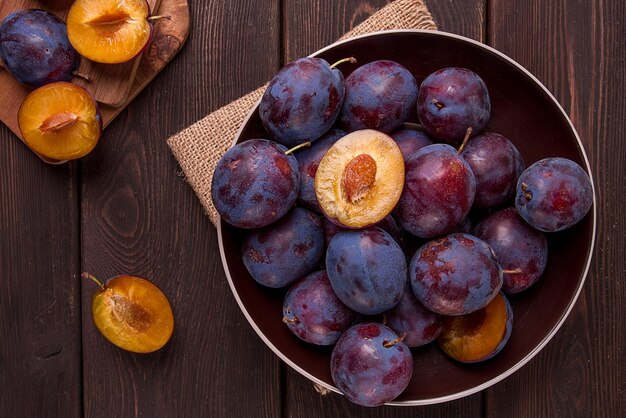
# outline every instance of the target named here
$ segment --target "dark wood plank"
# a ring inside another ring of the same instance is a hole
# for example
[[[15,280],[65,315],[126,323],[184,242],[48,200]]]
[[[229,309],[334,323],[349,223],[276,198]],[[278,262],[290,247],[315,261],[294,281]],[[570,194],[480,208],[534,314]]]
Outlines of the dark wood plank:
[[[626,59],[624,23],[626,15],[626,4],[620,1],[592,2],[569,1],[549,2],[536,0],[527,2],[509,1],[491,1],[488,33],[490,44],[515,59],[537,76],[555,95],[571,118],[590,157],[598,200],[598,227],[595,254],[583,293],[570,316],[556,336],[540,354],[517,373],[489,391],[486,410],[489,416],[499,417],[522,416],[573,416],[614,417],[626,415],[626,366],[624,356],[626,319],[624,278],[626,269],[624,258],[626,227],[624,214],[623,180],[626,176],[626,147],[623,140],[626,115],[626,97],[623,90]]]
[[[424,0],[430,11],[439,30],[460,35],[480,41],[485,43],[487,0],[440,1],[438,0]]]
[[[82,256],[84,269],[104,278],[122,273],[136,274],[152,279],[171,300],[176,322],[173,340],[159,352],[149,355],[134,355],[118,349],[104,340],[92,324],[89,305],[94,286],[83,282],[84,406],[87,417],[129,416],[162,417],[239,417],[258,416],[275,417],[280,415],[280,377],[278,360],[254,333],[237,306],[226,281],[219,255],[216,232],[192,190],[179,175],[180,169],[166,144],[168,137],[213,110],[266,81],[278,69],[278,3],[265,0],[256,2],[195,2],[191,4],[192,33],[182,51],[105,132],[102,142],[93,153],[82,161]]]
[[[425,417],[429,416],[450,417],[481,417],[482,397],[480,393],[452,402],[424,407],[401,408],[395,407],[363,408],[353,404],[340,395],[331,392],[323,396],[316,392],[312,383],[285,364],[285,373],[286,387],[283,396],[286,417],[312,417],[327,416],[356,417]],[[383,1],[351,1],[329,3],[316,1],[286,2],[284,13],[284,61],[289,61],[312,52],[332,42],[387,3]],[[480,40],[484,33],[483,24],[484,2],[471,0],[451,3],[430,1],[427,5],[432,6],[433,16],[443,30],[460,33]]]
[[[0,387],[0,416],[52,416],[77,417],[81,415],[81,347],[79,261],[79,223],[76,164],[57,166],[45,164],[34,154],[4,125],[0,125],[0,221]]]

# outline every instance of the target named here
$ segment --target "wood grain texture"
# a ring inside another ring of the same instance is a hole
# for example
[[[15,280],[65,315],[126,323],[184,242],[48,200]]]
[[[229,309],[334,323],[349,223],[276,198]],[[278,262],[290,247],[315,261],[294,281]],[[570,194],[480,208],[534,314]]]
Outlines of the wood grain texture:
[[[480,41],[485,42],[486,38],[487,4],[488,0],[455,1],[425,0],[425,2],[431,12],[439,30],[460,35]]]
[[[81,365],[79,255],[79,222],[76,165],[52,166],[44,164],[4,126],[0,126],[0,288],[0,415],[4,417],[37,417],[42,416],[81,417]]]
[[[124,102],[121,106],[101,106],[100,109],[103,120],[103,125],[105,129],[113,120],[156,76],[182,48],[189,34],[191,26],[188,1],[166,0],[161,2],[157,13],[169,17],[168,19],[163,19],[155,23],[155,34],[147,51],[143,54],[128,93]]]
[[[172,341],[162,350],[150,355],[135,355],[121,351],[104,340],[92,324],[89,305],[94,286],[83,282],[84,410],[87,417],[115,416],[178,417],[277,417],[280,413],[280,381],[278,360],[254,333],[236,304],[227,283],[220,260],[215,231],[193,192],[178,174],[180,170],[166,144],[166,138],[209,112],[267,80],[277,70],[278,6],[272,1],[246,2],[207,1],[192,3],[191,16],[197,26],[186,47],[106,131],[97,149],[82,161],[82,262],[85,269],[105,279],[124,272],[147,277],[159,286],[170,299],[175,318],[175,329]]]
[[[283,14],[284,29],[283,34],[284,63],[314,51],[333,42],[344,33],[367,18],[387,2],[381,1],[355,1],[349,1],[328,3],[316,1],[286,2]],[[284,364],[286,387],[283,396],[286,417],[318,417],[322,416],[363,417],[426,417],[430,416],[449,417],[482,417],[482,395],[478,394],[459,400],[436,406],[404,408],[395,407],[365,408],[354,405],[342,396],[331,392],[323,397],[315,391],[311,382]],[[434,20],[445,30],[481,39],[484,33],[484,1],[465,0],[461,2],[428,2],[429,7],[433,3],[437,3],[437,7],[431,10]]]
[[[591,2],[562,1],[554,2],[518,2],[510,0],[491,3],[489,25],[489,43],[518,61],[540,79],[554,94],[571,118],[587,151],[595,178],[596,196],[598,203],[598,224],[595,253],[583,292],[572,313],[555,337],[539,355],[521,370],[489,391],[487,401],[488,416],[498,417],[521,416],[574,416],[609,417],[626,416],[626,364],[624,360],[626,345],[626,317],[624,280],[626,276],[625,255],[624,179],[626,175],[626,147],[623,142],[626,98],[622,89],[625,84],[626,36],[623,26],[626,21],[626,4],[617,1]]]

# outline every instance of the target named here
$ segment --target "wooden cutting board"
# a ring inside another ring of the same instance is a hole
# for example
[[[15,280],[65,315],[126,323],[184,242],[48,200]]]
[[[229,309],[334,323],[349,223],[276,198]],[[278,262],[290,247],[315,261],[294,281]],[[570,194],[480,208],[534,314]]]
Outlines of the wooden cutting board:
[[[155,23],[153,37],[150,45],[142,55],[127,63],[111,65],[96,64],[83,58],[78,72],[89,75],[90,82],[76,77],[71,81],[86,88],[98,102],[105,127],[122,111],[165,66],[182,47],[188,36],[190,28],[189,3],[184,0],[148,0],[150,5],[157,7],[152,15],[167,15],[170,19],[161,19]],[[17,119],[17,112],[23,100],[32,89],[17,82],[13,78],[6,70],[0,68],[0,120],[6,125],[21,139]],[[0,21],[11,12],[27,8],[42,8],[42,2],[34,0],[1,0],[0,5]],[[64,19],[73,0],[45,2],[45,8]],[[63,163],[60,161],[50,160],[40,156],[47,163]]]

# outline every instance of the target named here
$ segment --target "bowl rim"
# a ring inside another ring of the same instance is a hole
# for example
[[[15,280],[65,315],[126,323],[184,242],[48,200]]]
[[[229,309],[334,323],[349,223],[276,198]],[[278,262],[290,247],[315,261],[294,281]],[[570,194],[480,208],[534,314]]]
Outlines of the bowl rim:
[[[557,323],[538,345],[533,348],[527,355],[504,372],[489,380],[472,388],[447,395],[428,399],[399,401],[394,401],[384,404],[391,406],[416,406],[429,405],[446,402],[462,398],[479,392],[492,386],[510,376],[526,364],[541,351],[556,334],[571,312],[579,297],[589,272],[591,262],[594,255],[597,221],[597,205],[595,187],[590,163],[582,142],[571,120],[559,102],[541,81],[519,63],[503,53],[490,46],[465,36],[437,30],[411,29],[395,29],[378,31],[356,36],[335,42],[307,56],[315,57],[339,45],[358,39],[380,36],[393,33],[411,33],[445,37],[470,43],[498,56],[521,71],[543,90],[561,112],[567,121],[571,130],[575,137],[584,161],[586,171],[591,181],[593,197],[592,210],[592,235],[586,262],[583,274],[575,294]],[[239,297],[228,268],[223,242],[222,218],[218,215],[217,229],[220,254],[223,267],[231,290],[242,312],[254,330],[267,346],[284,362],[296,371],[316,384],[334,392],[343,395],[335,386],[328,384],[309,373],[300,367],[283,354],[265,335],[256,324]],[[236,144],[245,126],[257,110],[261,99],[260,97],[243,120],[230,147]]]

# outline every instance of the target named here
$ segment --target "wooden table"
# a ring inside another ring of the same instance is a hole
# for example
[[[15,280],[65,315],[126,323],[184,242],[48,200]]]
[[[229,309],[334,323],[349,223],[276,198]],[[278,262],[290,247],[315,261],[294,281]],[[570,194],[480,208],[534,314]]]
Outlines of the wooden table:
[[[587,282],[573,312],[548,346],[525,367],[494,387],[461,400],[427,407],[369,409],[356,407],[338,395],[319,396],[308,381],[282,363],[253,332],[233,299],[220,263],[216,233],[166,145],[166,138],[213,110],[265,82],[284,63],[327,45],[386,3],[382,0],[352,0],[254,1],[232,0],[224,1],[192,1],[192,33],[185,48],[105,132],[95,152],[79,161],[59,166],[45,165],[7,129],[0,125],[0,417],[348,417],[626,417],[626,291],[624,183],[626,176],[626,3],[622,0],[590,1],[428,0],[429,6],[440,29],[474,38],[497,48],[529,69],[553,92],[574,122],[593,166],[599,203],[597,243]],[[125,272],[152,278],[171,299],[177,323],[174,339],[166,348],[152,355],[132,355],[106,342],[94,327],[89,310],[94,285],[80,280],[82,270],[105,278]]]

